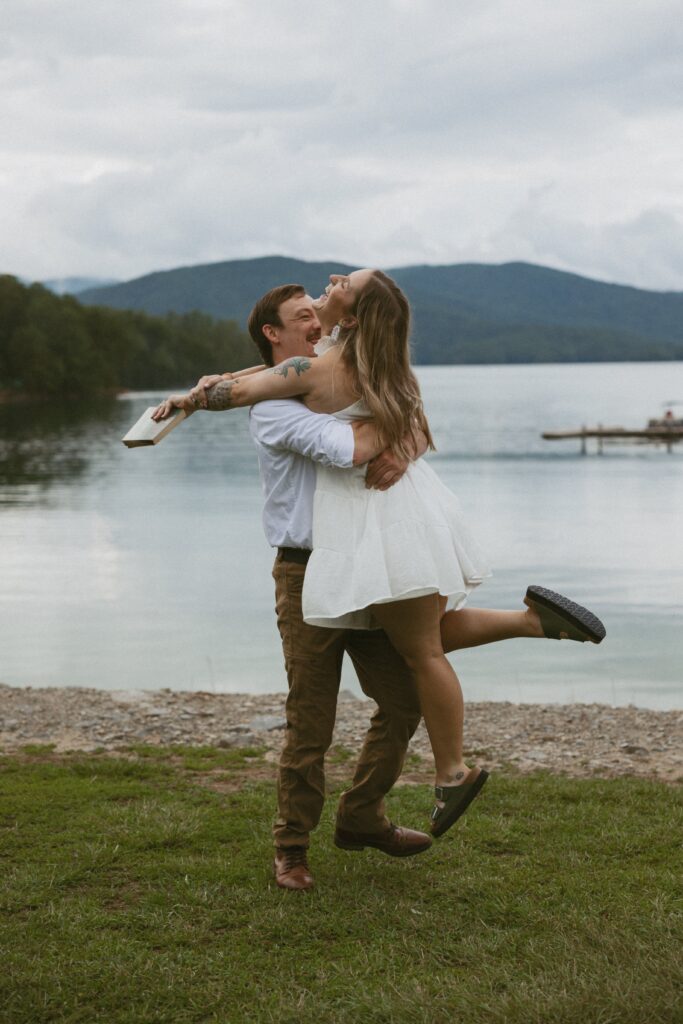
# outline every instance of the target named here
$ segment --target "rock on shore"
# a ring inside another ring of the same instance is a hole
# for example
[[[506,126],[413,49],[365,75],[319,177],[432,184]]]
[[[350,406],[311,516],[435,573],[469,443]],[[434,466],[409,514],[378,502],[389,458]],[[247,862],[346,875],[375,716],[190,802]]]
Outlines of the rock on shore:
[[[0,751],[9,752],[31,744],[54,744],[55,752],[123,749],[136,744],[243,746],[267,747],[269,760],[276,760],[285,730],[284,694],[256,695],[146,690],[109,691],[79,687],[57,688],[11,687],[0,683]],[[522,772],[544,769],[574,777],[637,776],[671,782],[683,781],[683,712],[599,705],[530,705],[501,702],[468,703],[466,710],[465,751],[478,764],[491,769],[509,765]],[[333,744],[353,752],[359,750],[375,704],[341,691]],[[411,743],[410,752],[431,763],[429,742],[422,724]]]

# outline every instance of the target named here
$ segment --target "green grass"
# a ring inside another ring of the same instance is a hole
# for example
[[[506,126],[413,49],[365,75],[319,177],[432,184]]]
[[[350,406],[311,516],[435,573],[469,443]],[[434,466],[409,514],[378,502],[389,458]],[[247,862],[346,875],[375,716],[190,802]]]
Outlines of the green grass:
[[[343,765],[354,759],[355,755],[353,751],[341,744],[337,744],[330,749],[327,756],[327,760],[328,764]]]
[[[178,763],[186,770],[197,772],[212,772],[219,768],[228,769],[242,768],[251,763],[261,759],[266,749],[265,747],[251,747],[223,749],[212,746],[171,745],[164,747],[140,744],[126,748],[128,751],[142,758],[151,758],[159,762]]]
[[[2,758],[0,770],[0,957],[0,1020],[3,1024],[185,1022],[420,1024],[499,1022],[503,1024],[653,1024],[681,1021],[682,942],[681,899],[683,812],[680,790],[638,780],[576,781],[541,775],[525,778],[496,775],[463,821],[427,853],[409,860],[392,860],[375,851],[344,853],[331,844],[334,800],[329,800],[309,858],[318,884],[313,893],[289,894],[276,889],[270,871],[270,828],[275,798],[272,782],[246,783],[239,792],[213,792],[193,764],[217,760],[214,754],[167,749],[159,755],[37,755]],[[394,820],[419,827],[430,802],[428,787],[404,787],[391,796]]]

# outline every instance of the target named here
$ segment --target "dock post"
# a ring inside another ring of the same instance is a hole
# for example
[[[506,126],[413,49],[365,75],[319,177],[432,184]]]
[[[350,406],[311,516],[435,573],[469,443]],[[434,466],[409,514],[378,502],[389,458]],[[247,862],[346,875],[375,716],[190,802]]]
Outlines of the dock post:
[[[600,433],[598,436],[598,455],[603,455],[603,438]],[[598,425],[598,431],[602,431],[602,425],[600,422]]]
[[[585,456],[587,454],[586,431],[586,424],[582,425],[581,444],[581,454]]]

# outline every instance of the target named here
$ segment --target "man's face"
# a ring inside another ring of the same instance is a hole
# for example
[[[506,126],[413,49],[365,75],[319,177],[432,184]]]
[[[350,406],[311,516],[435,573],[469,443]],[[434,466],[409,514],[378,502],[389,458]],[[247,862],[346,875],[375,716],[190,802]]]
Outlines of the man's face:
[[[278,313],[282,326],[270,325],[263,330],[271,344],[274,362],[276,364],[294,356],[314,357],[314,346],[321,337],[321,325],[314,307],[312,298],[308,295],[289,298],[279,306]]]
[[[338,323],[351,315],[361,292],[373,274],[373,270],[369,269],[355,270],[350,275],[334,274],[330,275],[330,282],[319,298],[313,301],[314,308],[322,314],[324,310],[324,317],[326,324]]]

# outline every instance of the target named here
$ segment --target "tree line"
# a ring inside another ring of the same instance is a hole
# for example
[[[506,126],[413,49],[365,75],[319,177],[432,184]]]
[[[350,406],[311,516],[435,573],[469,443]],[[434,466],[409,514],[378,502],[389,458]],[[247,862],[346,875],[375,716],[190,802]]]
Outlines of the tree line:
[[[194,383],[201,374],[241,368],[258,362],[258,355],[248,335],[234,321],[218,320],[200,312],[154,316],[142,312],[81,305],[73,296],[58,296],[39,284],[25,285],[9,274],[0,277],[0,392],[50,397],[63,395],[76,396],[123,389],[179,387]]]

